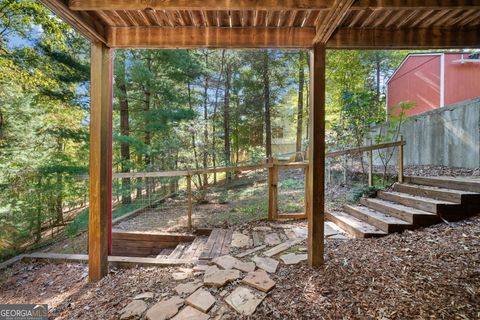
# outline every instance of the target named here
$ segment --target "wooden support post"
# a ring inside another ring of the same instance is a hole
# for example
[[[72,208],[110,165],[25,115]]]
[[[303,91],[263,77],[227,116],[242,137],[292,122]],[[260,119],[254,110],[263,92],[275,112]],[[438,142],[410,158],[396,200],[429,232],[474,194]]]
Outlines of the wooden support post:
[[[324,44],[315,44],[311,52],[310,61],[310,77],[311,93],[310,114],[309,177],[309,183],[308,196],[310,200],[310,204],[308,210],[308,262],[310,266],[315,267],[323,265],[324,259],[324,219],[325,201],[324,197],[325,159],[325,64],[326,52]]]
[[[399,183],[403,183],[404,160],[404,147],[403,143],[399,146],[398,159],[398,181]],[[401,136],[400,139],[401,142],[403,142],[403,136]]]
[[[277,163],[275,159],[270,158],[269,161],[270,166],[268,168],[268,220],[274,220],[278,218],[278,168]]]
[[[304,213],[308,218],[308,214],[310,205],[310,201],[309,184],[310,184],[309,179],[310,177],[309,172],[309,168],[307,165],[304,170]]]
[[[347,156],[346,154],[343,158],[343,182],[345,186],[347,182],[347,169],[348,163]]]
[[[373,151],[371,150],[369,151],[368,152],[369,169],[368,174],[368,184],[370,187],[373,186]]]
[[[112,107],[112,74],[111,51],[107,46],[95,41],[91,46],[91,99],[90,122],[90,189],[89,212],[88,240],[89,260],[89,281],[97,281],[107,274],[108,270],[109,235],[111,231],[111,204],[112,174],[112,143],[111,139]]]
[[[191,177],[189,174],[187,177],[187,187],[188,205],[188,228],[191,229],[192,227],[192,192]]]

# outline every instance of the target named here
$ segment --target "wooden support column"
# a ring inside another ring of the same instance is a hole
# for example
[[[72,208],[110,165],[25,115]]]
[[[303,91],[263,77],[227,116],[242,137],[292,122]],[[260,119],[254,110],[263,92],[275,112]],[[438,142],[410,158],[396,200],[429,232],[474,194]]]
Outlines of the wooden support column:
[[[187,188],[188,206],[188,218],[187,222],[188,226],[188,230],[192,228],[192,190],[191,175],[188,175],[187,178]]]
[[[268,170],[268,220],[274,220],[278,219],[278,174],[279,172],[276,160],[271,158],[269,160],[270,167],[269,165]]]
[[[111,201],[112,179],[112,77],[111,50],[100,42],[93,42],[91,46],[91,99],[90,122],[90,192],[88,238],[89,256],[89,281],[97,281],[107,274],[108,268],[109,235],[111,231]]]
[[[324,217],[325,201],[324,197],[325,155],[325,66],[326,52],[324,44],[315,44],[311,51],[310,64],[311,101],[310,106],[310,123],[309,168],[308,195],[306,195],[310,200],[310,204],[308,208],[308,262],[310,266],[315,267],[323,265],[324,259]]]
[[[368,173],[368,184],[370,187],[373,186],[373,151],[371,150],[369,151],[368,152],[368,166],[369,164]]]
[[[309,172],[309,168],[307,165],[304,170],[304,213],[308,218],[308,214],[310,205],[310,200],[309,195],[310,197],[309,190],[309,176],[310,178]]]
[[[403,143],[399,146],[398,157],[398,181],[399,183],[403,183],[404,160],[404,154],[403,135],[402,137],[401,135],[400,140]]]

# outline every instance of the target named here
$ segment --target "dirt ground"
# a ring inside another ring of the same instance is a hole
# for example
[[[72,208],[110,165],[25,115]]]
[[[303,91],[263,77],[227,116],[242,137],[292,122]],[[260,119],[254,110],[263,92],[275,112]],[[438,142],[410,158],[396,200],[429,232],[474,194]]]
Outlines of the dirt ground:
[[[295,266],[280,264],[279,269],[272,277],[276,286],[249,319],[480,319],[480,216],[460,222],[436,225],[425,229],[394,234],[378,239],[356,240],[329,240],[326,244],[325,267],[321,269],[310,269],[305,262]],[[87,266],[74,264],[20,263],[0,273],[0,303],[49,303],[51,319],[118,319],[119,311],[137,294],[143,292],[154,292],[159,299],[172,295],[172,288],[180,282],[171,279],[172,268],[150,268],[112,269],[107,277],[95,284],[87,283]],[[227,307],[222,319],[243,319]],[[241,229],[267,225],[266,221],[241,224]],[[219,295],[219,290],[209,289],[221,305],[223,299]],[[225,289],[229,291],[237,284],[233,284]]]
[[[200,203],[194,201],[192,218],[194,227],[228,227],[248,222],[257,221],[265,218],[267,214],[267,177],[265,172],[258,171],[243,175],[229,184],[209,188],[206,197],[207,201]],[[187,223],[187,204],[185,196],[181,193],[178,197],[167,199],[167,201],[156,208],[147,210],[139,215],[114,226],[114,228],[125,230],[174,232],[185,232]],[[303,183],[304,179],[303,169],[280,171],[279,182],[279,208],[281,213],[298,213],[303,211],[304,191]],[[337,209],[347,202],[355,185],[360,185],[365,182],[357,175],[349,175],[349,181],[355,181],[348,185],[340,183],[333,183],[326,186],[326,207],[331,210]],[[480,176],[479,169],[472,169],[452,168],[440,166],[407,166],[405,170],[405,175],[435,176],[441,175],[462,176]],[[42,249],[41,251],[60,253],[87,253],[87,240],[85,232],[75,237],[64,237],[59,241]],[[343,176],[340,170],[337,175]],[[391,172],[395,172],[394,167]],[[341,176],[338,180],[343,180]]]
[[[204,201],[200,202],[194,200],[192,213],[193,228],[222,227],[226,228],[267,218],[267,185],[265,172],[253,172],[240,177],[227,185],[221,185],[209,188]],[[146,210],[137,216],[122,222],[114,226],[115,229],[135,231],[187,232],[187,215],[188,205],[184,193],[175,197],[166,199],[166,201],[155,208]],[[298,213],[303,212],[304,196],[304,176],[302,170],[291,170],[287,171],[281,171],[279,179],[279,210],[283,213]],[[87,253],[87,242],[86,233],[71,238],[67,237],[41,250],[45,252],[66,253]],[[332,193],[332,198],[338,199],[338,194],[348,191],[348,188],[334,187],[328,192]]]

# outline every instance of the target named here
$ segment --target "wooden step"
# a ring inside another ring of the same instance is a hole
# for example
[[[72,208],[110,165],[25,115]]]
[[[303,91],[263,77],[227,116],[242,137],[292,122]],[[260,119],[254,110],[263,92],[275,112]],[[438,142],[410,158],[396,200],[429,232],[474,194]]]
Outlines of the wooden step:
[[[169,259],[179,259],[182,255],[184,251],[190,244],[191,243],[184,242],[183,243],[179,243],[173,251],[169,256]]]
[[[413,184],[425,185],[449,189],[453,189],[473,192],[480,193],[480,177],[450,177],[446,176],[432,177],[405,176],[403,181]]]
[[[209,237],[203,236],[197,236],[193,242],[186,248],[180,258],[183,259],[198,259],[203,250],[208,238]]]
[[[453,189],[448,189],[430,186],[419,185],[413,184],[402,184],[396,183],[394,186],[394,190],[398,192],[406,193],[411,195],[432,198],[434,199],[447,201],[460,204],[462,203],[467,204],[480,204],[480,193]]]
[[[427,226],[435,223],[440,221],[439,216],[434,213],[429,212],[406,206],[396,203],[384,200],[377,198],[361,198],[360,201],[361,204],[372,209],[391,215],[408,222],[416,226]]]
[[[378,237],[387,235],[387,233],[373,226],[350,215],[346,213],[337,211],[332,211],[328,212],[325,212],[325,218],[328,220],[333,222],[341,228],[352,235],[357,238],[365,238]]]
[[[200,256],[200,259],[205,260],[209,260],[229,253],[230,245],[232,238],[233,231],[231,230],[222,229],[218,228],[214,228],[211,233]]]
[[[457,211],[462,211],[462,206],[456,203],[429,198],[409,195],[409,194],[397,192],[391,191],[393,192],[377,191],[377,197],[381,199],[390,201],[394,202],[418,209],[433,213],[440,214],[453,214]]]
[[[344,205],[344,211],[349,214],[387,233],[399,232],[404,230],[408,228],[412,228],[414,226],[408,222],[403,220],[363,206],[351,205]]]

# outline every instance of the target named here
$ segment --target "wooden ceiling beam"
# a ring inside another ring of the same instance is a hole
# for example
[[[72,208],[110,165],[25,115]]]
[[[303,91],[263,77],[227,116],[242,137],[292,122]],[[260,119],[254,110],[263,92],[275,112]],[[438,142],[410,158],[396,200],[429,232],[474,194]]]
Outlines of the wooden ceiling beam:
[[[291,10],[314,9],[323,9],[331,7],[334,0],[69,0],[69,6],[71,10],[86,10],[90,11],[101,10],[145,10],[149,9],[162,10]]]
[[[97,21],[94,20],[88,13],[84,12],[77,12],[70,10],[68,6],[61,1],[55,0],[39,0],[54,13],[65,22],[71,26],[87,38],[92,41],[97,41],[105,44],[106,42],[104,26]]]
[[[480,2],[476,0],[421,0],[423,1],[415,0],[357,0],[351,9],[379,8],[388,9],[465,9],[480,8]]]
[[[325,19],[320,19],[316,27],[317,33],[314,39],[314,43],[326,43],[334,32],[344,19],[350,8],[356,0],[335,0],[335,1],[332,7],[329,11]]]
[[[328,42],[326,46],[330,49],[430,49],[453,48],[480,48],[480,29],[435,29],[419,28],[417,29],[403,29],[399,30],[379,29],[338,29]]]
[[[311,48],[315,32],[313,28],[238,28],[198,27],[199,28],[187,27],[164,28],[158,27],[111,27],[107,29],[107,42],[110,47],[115,48]]]

